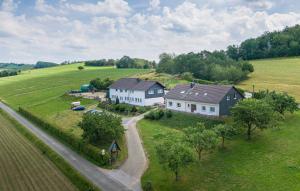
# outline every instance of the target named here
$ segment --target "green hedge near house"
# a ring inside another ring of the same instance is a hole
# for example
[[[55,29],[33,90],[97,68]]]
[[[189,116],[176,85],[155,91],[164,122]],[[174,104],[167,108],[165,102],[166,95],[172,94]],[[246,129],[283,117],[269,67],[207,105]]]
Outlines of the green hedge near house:
[[[96,164],[100,166],[104,166],[109,164],[109,156],[100,157],[100,149],[92,145],[87,143],[82,140],[75,137],[72,134],[65,132],[58,127],[54,125],[50,124],[39,118],[25,109],[20,107],[19,108],[19,113],[33,122],[58,139],[69,146],[75,151],[80,154],[87,159]]]
[[[55,152],[48,146],[32,133],[29,131],[23,126],[15,120],[12,118],[6,113],[0,109],[0,113],[4,115],[14,126],[18,132],[24,136],[27,139],[45,155],[49,160],[53,162],[56,167],[81,191],[101,191],[83,176],[67,162],[60,156]]]

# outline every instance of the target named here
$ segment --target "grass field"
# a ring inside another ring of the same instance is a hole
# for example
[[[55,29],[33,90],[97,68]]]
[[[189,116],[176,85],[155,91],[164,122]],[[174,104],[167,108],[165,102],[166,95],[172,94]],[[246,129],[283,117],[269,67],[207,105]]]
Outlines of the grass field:
[[[67,178],[57,169],[55,165],[23,136],[17,131],[11,122],[4,117],[0,111],[0,190],[11,191],[37,191],[41,190],[46,191],[59,191],[64,190],[69,191],[73,191],[77,190]]]
[[[79,99],[64,95],[68,91],[74,89],[79,89],[81,85],[87,83],[91,80],[98,77],[103,79],[108,77],[115,80],[122,77],[126,77],[138,74],[143,74],[148,72],[151,70],[135,69],[116,69],[112,67],[85,67],[85,69],[81,71],[78,70],[78,66],[83,64],[75,64],[71,65],[68,65],[50,68],[36,70],[24,71],[21,75],[3,78],[0,79],[0,98],[17,110],[19,106],[21,106],[46,121],[58,126],[66,132],[71,133],[73,136],[81,138],[82,130],[78,127],[78,123],[81,119],[83,112],[75,112],[70,110],[70,102],[80,100],[82,104],[90,108],[96,107],[97,101],[84,99]]]
[[[247,80],[240,83],[238,87],[244,88],[252,92],[252,85],[255,84],[255,91],[262,89],[266,89],[283,91],[287,92],[296,98],[297,101],[300,101],[300,58],[287,58],[271,59],[259,60],[251,61],[255,69],[254,73],[250,74],[250,78]]]
[[[160,142],[161,138],[160,134],[182,134],[180,129],[191,124],[190,120],[186,120],[182,121],[183,116],[178,120],[174,118],[154,122],[152,121],[142,120],[139,124],[139,128],[142,139],[150,160],[150,164],[148,169],[141,180],[143,184],[150,181],[156,191],[174,190],[172,191],[191,190],[204,191],[208,190],[239,191],[263,191],[272,190],[281,191],[285,190],[294,191],[300,190],[300,130],[300,111],[293,115],[288,115],[286,119],[279,129],[271,129],[255,133],[254,138],[251,142],[245,140],[245,137],[238,137],[233,140],[225,142],[227,150],[217,150],[211,153],[206,153],[201,162],[196,162],[188,168],[181,171],[181,181],[175,182],[173,173],[162,167],[157,158],[155,148],[155,144]]]

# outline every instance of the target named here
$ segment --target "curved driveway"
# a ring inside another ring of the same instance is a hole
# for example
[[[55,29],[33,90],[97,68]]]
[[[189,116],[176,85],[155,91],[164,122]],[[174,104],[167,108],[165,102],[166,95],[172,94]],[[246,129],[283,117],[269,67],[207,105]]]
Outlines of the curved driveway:
[[[117,191],[134,190],[138,191],[142,190],[141,188],[140,179],[143,173],[147,167],[147,159],[144,152],[139,135],[136,128],[136,122],[144,117],[143,116],[139,116],[123,120],[123,124],[126,131],[126,136],[128,147],[128,158],[122,166],[118,169],[112,170],[108,170],[100,168],[87,160],[51,136],[46,133],[23,117],[6,105],[0,102],[0,108],[7,112],[11,116],[25,127],[28,129],[44,142],[61,156],[83,175],[103,191]]]

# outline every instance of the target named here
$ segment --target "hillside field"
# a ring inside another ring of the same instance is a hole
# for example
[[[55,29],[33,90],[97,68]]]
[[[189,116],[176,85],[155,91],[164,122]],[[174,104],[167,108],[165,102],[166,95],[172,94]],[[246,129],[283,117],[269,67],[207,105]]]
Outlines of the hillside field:
[[[11,122],[4,117],[0,110],[0,190],[11,191],[31,191],[35,190],[52,191],[59,191],[63,190],[70,191],[75,191],[77,190],[67,178],[59,170],[55,165],[24,137],[19,133]]]
[[[85,67],[85,70],[79,71],[77,67],[84,64],[73,64],[71,65],[67,65],[43,69],[24,71],[21,75],[10,77],[0,78],[0,99],[2,100],[11,106],[16,110],[21,106],[46,121],[61,128],[65,132],[69,133],[76,138],[81,138],[82,130],[78,127],[78,123],[81,119],[83,112],[75,112],[70,110],[70,104],[74,101],[79,101],[88,108],[95,108],[98,102],[94,100],[80,99],[64,95],[67,91],[79,89],[80,85],[88,83],[95,78],[108,78],[115,80],[124,77],[146,73],[151,70],[137,69],[118,69],[111,67]],[[123,159],[126,157],[126,152],[122,152],[120,158]],[[108,148],[109,145],[103,145],[103,149]],[[125,145],[121,143],[123,149],[125,150]]]
[[[248,80],[241,82],[238,86],[252,92],[252,86],[255,85],[255,91],[258,91],[260,89],[266,89],[273,90],[284,91],[295,97],[298,102],[300,101],[300,60],[299,56],[294,58],[289,58],[267,59],[250,61],[254,66],[255,71],[250,75]]]

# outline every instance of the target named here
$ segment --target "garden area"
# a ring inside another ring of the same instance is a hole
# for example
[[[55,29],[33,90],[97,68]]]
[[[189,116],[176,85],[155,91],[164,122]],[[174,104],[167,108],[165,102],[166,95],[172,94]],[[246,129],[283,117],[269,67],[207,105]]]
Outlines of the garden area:
[[[232,117],[222,121],[218,121],[193,115],[173,112],[171,117],[164,115],[159,119],[144,119],[137,124],[150,162],[149,167],[142,178],[142,183],[144,190],[249,190],[300,190],[300,185],[298,179],[300,175],[299,151],[300,135],[300,112],[296,108],[293,99],[286,94],[266,91],[256,93],[256,99],[243,100],[232,109]],[[250,112],[253,118],[248,117]]]

